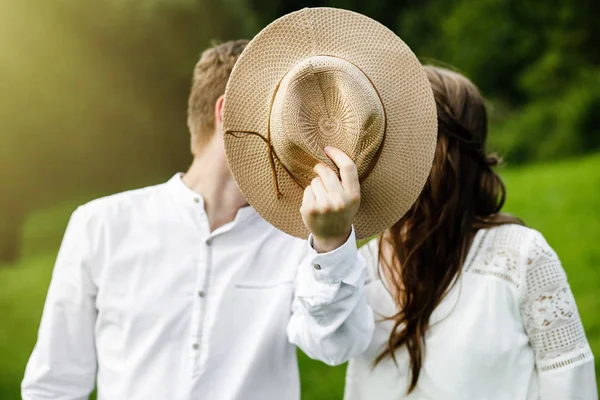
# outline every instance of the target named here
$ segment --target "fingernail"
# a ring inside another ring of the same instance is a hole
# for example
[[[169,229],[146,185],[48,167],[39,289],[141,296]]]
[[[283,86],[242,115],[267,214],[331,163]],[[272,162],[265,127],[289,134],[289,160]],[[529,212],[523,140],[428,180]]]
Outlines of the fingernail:
[[[327,152],[328,152],[333,148],[331,146],[327,146],[323,149]]]

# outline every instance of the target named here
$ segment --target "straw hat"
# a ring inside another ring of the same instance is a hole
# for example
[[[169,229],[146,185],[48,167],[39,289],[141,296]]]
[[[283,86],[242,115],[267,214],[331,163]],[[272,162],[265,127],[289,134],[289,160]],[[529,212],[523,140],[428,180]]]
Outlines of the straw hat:
[[[333,8],[308,8],[283,16],[266,27],[249,43],[234,67],[226,89],[223,119],[225,147],[230,169],[243,195],[262,217],[279,229],[293,236],[306,238],[308,234],[299,211],[302,202],[304,189],[316,175],[312,170],[315,163],[322,162],[337,170],[322,148],[329,145],[341,149],[355,161],[361,185],[361,205],[354,222],[357,238],[365,238],[383,231],[399,220],[416,201],[429,175],[436,146],[437,128],[436,108],[430,84],[420,63],[405,43],[383,25],[361,14]]]

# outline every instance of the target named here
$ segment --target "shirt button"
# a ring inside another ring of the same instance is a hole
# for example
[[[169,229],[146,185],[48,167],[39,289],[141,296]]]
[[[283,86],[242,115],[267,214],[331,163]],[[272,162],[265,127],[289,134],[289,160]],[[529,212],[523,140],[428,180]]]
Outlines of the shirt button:
[[[314,264],[313,267],[315,270],[321,270],[321,266],[318,264]]]
[[[199,349],[199,345],[198,343],[194,343],[192,347],[193,347],[194,350],[198,350]]]
[[[194,203],[199,203],[200,199],[197,197],[196,197],[193,199]]]
[[[198,292],[198,296],[202,298],[205,296],[205,292],[201,290],[201,291]]]
[[[207,239],[205,243],[206,243],[207,246],[210,246],[212,243],[212,239],[210,238],[208,239]]]

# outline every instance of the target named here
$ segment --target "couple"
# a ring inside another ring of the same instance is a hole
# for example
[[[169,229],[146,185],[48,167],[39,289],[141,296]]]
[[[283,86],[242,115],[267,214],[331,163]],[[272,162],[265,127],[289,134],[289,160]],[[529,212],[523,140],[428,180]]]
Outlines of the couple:
[[[499,212],[506,194],[501,180],[492,169],[498,161],[485,153],[487,125],[484,101],[473,84],[457,72],[421,65],[402,41],[378,23],[358,14],[336,9],[305,9],[274,21],[251,42],[233,41],[206,50],[195,68],[188,112],[193,162],[189,170],[164,184],[96,200],[77,209],[71,218],[55,266],[36,345],[26,370],[21,392],[24,400],[85,400],[97,382],[99,400],[173,399],[258,400],[298,400],[300,389],[294,344],[312,357],[334,366],[349,360],[345,398],[349,400],[427,399],[464,400],[597,399],[594,363],[567,280],[557,256],[539,233],[526,227],[517,219]],[[357,251],[356,239],[380,234],[375,238]]]

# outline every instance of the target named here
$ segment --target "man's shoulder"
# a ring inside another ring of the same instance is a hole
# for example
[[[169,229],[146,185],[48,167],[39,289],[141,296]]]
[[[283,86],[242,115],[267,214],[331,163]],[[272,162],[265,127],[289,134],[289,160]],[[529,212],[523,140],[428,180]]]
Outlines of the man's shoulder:
[[[95,199],[78,207],[78,212],[83,214],[92,219],[104,219],[125,218],[132,213],[142,211],[155,202],[161,195],[164,191],[165,183],[130,190],[110,195]]]

